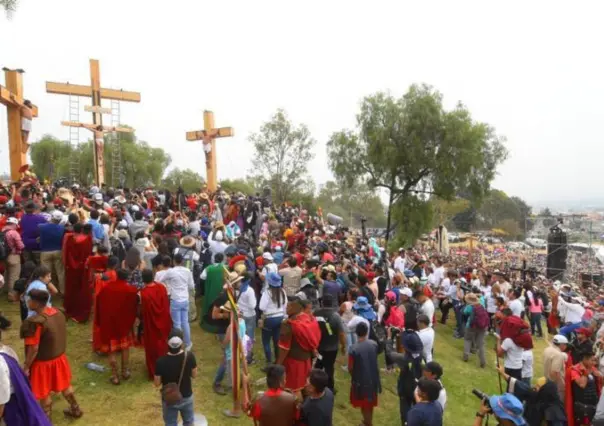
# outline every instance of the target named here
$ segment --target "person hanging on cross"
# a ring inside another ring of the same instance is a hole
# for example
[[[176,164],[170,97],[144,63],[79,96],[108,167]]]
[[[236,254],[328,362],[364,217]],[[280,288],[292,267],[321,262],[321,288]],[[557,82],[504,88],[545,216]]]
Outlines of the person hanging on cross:
[[[22,107],[20,108],[21,120],[22,141],[24,150],[25,153],[29,148],[28,139],[32,126],[32,120],[33,116],[32,109],[33,106],[30,100],[25,100]]]

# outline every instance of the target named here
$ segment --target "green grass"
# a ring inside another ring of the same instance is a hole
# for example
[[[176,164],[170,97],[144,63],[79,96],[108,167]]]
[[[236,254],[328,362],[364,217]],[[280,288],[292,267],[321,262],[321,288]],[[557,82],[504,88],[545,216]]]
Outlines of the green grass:
[[[82,419],[74,421],[63,418],[62,410],[67,406],[61,396],[54,397],[53,424],[58,426],[77,423],[85,426],[110,425],[132,425],[163,426],[159,394],[147,379],[143,349],[131,349],[131,361],[132,379],[116,387],[109,383],[109,373],[98,373],[87,370],[83,365],[90,361],[107,365],[107,360],[92,353],[90,347],[91,327],[70,322],[68,326],[68,355],[73,373],[76,396],[85,414]],[[445,371],[443,381],[448,397],[444,426],[466,426],[472,422],[480,402],[471,394],[472,388],[478,388],[489,394],[499,393],[493,348],[495,341],[493,335],[487,338],[487,368],[479,369],[477,356],[473,355],[467,363],[462,362],[463,340],[453,339],[451,326],[438,324],[434,359],[442,364]],[[250,425],[250,419],[227,419],[222,416],[222,410],[230,406],[231,396],[218,396],[212,392],[211,385],[221,354],[213,337],[202,331],[197,324],[192,324],[192,338],[200,372],[194,383],[195,410],[206,416],[210,425]],[[340,368],[345,359],[340,357],[336,370],[336,386],[338,390],[334,412],[334,426],[357,425],[361,419],[359,411],[352,408],[349,403],[349,375]],[[383,392],[380,396],[379,407],[375,410],[374,420],[376,425],[400,425],[396,380],[397,375],[382,375]],[[18,324],[10,330],[3,334],[3,343],[12,346],[21,357],[24,345],[18,337]],[[542,353],[546,341],[538,340],[534,349],[534,370],[535,378],[540,376],[542,371]],[[0,308],[16,325],[18,321],[18,305],[10,305],[2,300]],[[253,381],[263,378],[260,366],[252,366],[251,373]],[[257,361],[263,359],[262,346],[257,343],[254,349]],[[263,390],[261,386],[252,391]]]

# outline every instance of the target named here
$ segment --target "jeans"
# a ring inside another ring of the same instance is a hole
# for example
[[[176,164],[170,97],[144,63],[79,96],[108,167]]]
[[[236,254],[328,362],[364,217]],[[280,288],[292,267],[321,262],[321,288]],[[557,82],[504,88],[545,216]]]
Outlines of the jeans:
[[[404,426],[407,424],[407,420],[408,414],[411,409],[415,403],[415,401],[413,397],[409,398],[404,396],[399,396],[399,411],[402,424]]]
[[[487,330],[471,327],[465,329],[464,344],[464,352],[463,357],[464,361],[468,361],[472,347],[475,347],[477,350],[480,362],[480,366],[483,367],[486,365],[485,350],[484,338]]]
[[[456,324],[455,332],[459,337],[463,337],[463,323],[462,312],[463,306],[459,301],[453,300],[453,305],[455,314]]]
[[[217,385],[221,383],[224,379],[224,378],[226,371],[226,360],[224,352],[224,349],[222,349],[223,355],[221,359],[221,362],[216,373],[214,380],[214,385]],[[222,347],[222,343],[225,338],[225,334],[217,334],[216,337],[220,345]]]
[[[256,316],[254,315],[250,317],[244,317],[246,328],[246,334],[249,338],[252,344],[247,355],[247,363],[251,362],[253,359],[253,345],[255,338]]]
[[[332,351],[328,351],[318,350],[323,359],[318,359],[315,365],[315,368],[324,370],[328,377],[328,383],[327,385],[330,390],[334,391],[334,367],[338,352],[337,349]]]
[[[189,304],[188,300],[186,301],[179,302],[172,300],[170,302],[170,312],[172,319],[173,323],[173,327],[179,329],[183,331],[184,337],[185,346],[189,347],[191,344],[191,339],[189,321],[188,315],[189,309]]]
[[[347,350],[347,354],[352,346],[352,345],[356,344],[358,340],[358,337],[355,332],[350,332],[349,330],[346,335]]]
[[[583,322],[577,322],[579,323],[568,324],[560,328],[560,329],[559,333],[570,339],[570,334],[574,332],[577,329],[584,326]]]
[[[183,400],[179,403],[171,406],[162,401],[162,413],[165,426],[178,426],[178,415],[180,412],[183,422],[183,426],[193,426],[194,422],[194,409],[193,396],[181,399]]]
[[[543,333],[541,321],[541,313],[530,313],[530,317],[531,333],[533,335],[535,335],[535,331],[537,331],[539,336],[543,336]]]
[[[266,362],[269,363],[273,362],[271,355],[271,351],[270,344],[272,338],[274,349],[276,362],[278,355],[278,343],[280,331],[280,327],[283,320],[283,316],[279,316],[277,317],[272,317],[264,319],[264,325],[262,331],[262,341],[266,359]]]

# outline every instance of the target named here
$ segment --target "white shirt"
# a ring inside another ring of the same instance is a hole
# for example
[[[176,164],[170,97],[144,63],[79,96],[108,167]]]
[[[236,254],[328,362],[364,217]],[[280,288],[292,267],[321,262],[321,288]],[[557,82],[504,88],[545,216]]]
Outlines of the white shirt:
[[[252,317],[256,315],[256,311],[255,310],[257,302],[256,295],[254,289],[250,286],[248,286],[247,290],[240,295],[239,299],[237,304],[242,313],[243,317],[248,318]]]
[[[189,302],[189,290],[194,290],[194,284],[192,272],[187,268],[183,266],[176,266],[165,271],[166,272],[163,277],[163,281],[167,287],[172,301],[177,302]]]
[[[395,260],[394,263],[394,269],[399,272],[402,273],[404,273],[405,265],[405,258],[399,255]]]
[[[208,241],[210,250],[212,253],[212,262],[214,262],[214,256],[219,253],[224,253],[224,252],[228,246],[224,241],[217,241],[213,239],[213,232],[211,232],[208,236]]]
[[[11,395],[14,391],[12,384],[10,380],[10,372],[7,364],[3,357],[0,356],[0,405],[4,405],[8,403],[10,399]],[[12,348],[0,344],[0,353],[4,353],[19,361],[17,355]]]
[[[585,310],[581,305],[574,303],[569,303],[564,300],[560,297],[558,300],[558,306],[560,310],[560,313],[564,316],[565,322],[573,324],[581,322],[584,314]]]
[[[524,378],[532,378],[533,376],[533,354],[532,350],[524,350],[522,356],[522,373],[521,377]]]
[[[157,283],[158,282],[165,284],[164,277],[168,269],[164,270],[163,270],[156,272],[154,279]]]
[[[428,317],[430,321],[429,326],[432,327],[434,323],[432,323],[435,311],[435,307],[434,304],[431,299],[426,299],[426,301],[422,304],[420,308],[420,312]]]
[[[521,315],[524,309],[523,310],[523,305],[521,301],[519,299],[515,299],[509,303],[509,308],[514,316],[521,317]]]
[[[281,306],[278,306],[277,301],[273,301],[271,297],[271,292],[268,290],[262,292],[261,301],[260,299],[259,309],[264,313],[265,317],[273,317],[284,316],[286,312],[287,298],[285,290],[281,289],[283,296],[282,302]]]
[[[349,332],[354,333],[356,332],[357,325],[362,322],[366,324],[369,331],[370,324],[368,320],[358,315],[356,315],[348,322],[347,326]]]
[[[523,365],[523,349],[516,345],[510,338],[505,338],[501,344],[501,348],[505,351],[504,360],[504,367],[511,369],[522,369]]]
[[[270,272],[274,272],[278,273],[279,272],[277,263],[272,262],[268,264],[262,269],[262,274],[264,275],[265,279],[263,285],[262,291],[265,292],[268,288],[268,283],[266,278],[267,276]]]
[[[432,350],[434,345],[435,335],[434,329],[428,326],[427,328],[420,330],[417,332],[423,344],[423,348],[422,353],[425,359],[426,363],[432,361]]]
[[[445,281],[445,270],[444,266],[442,266],[435,268],[434,271],[435,288],[438,288],[441,284],[444,279]]]

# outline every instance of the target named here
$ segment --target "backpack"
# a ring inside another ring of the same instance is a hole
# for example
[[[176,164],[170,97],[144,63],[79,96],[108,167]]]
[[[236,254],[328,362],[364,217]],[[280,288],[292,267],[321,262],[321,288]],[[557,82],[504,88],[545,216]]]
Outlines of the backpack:
[[[471,324],[473,328],[483,329],[487,329],[490,324],[490,319],[488,314],[486,310],[481,304],[473,306],[474,313],[474,317]]]
[[[0,232],[0,260],[6,260],[10,254],[10,250],[7,243],[6,238],[6,233],[4,232]]]
[[[188,254],[191,252],[196,253],[193,249],[179,247],[179,252],[184,251],[180,254],[182,254],[184,258],[184,262],[183,266],[190,270],[193,276],[194,283],[196,289],[199,288],[201,279],[200,277],[203,270],[202,264],[198,261],[193,260],[193,256]]]
[[[112,256],[116,256],[120,261],[121,262],[125,259],[126,255],[126,249],[124,244],[121,239],[117,238],[111,238],[110,241],[111,250],[111,254]]]
[[[385,348],[385,342],[387,338],[385,328],[382,326],[378,325],[377,321],[370,321],[369,334],[369,339],[375,341],[377,344],[378,351],[378,355],[384,352]]]

